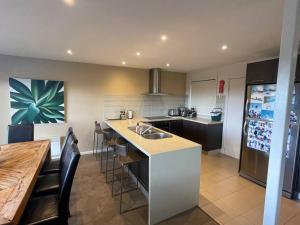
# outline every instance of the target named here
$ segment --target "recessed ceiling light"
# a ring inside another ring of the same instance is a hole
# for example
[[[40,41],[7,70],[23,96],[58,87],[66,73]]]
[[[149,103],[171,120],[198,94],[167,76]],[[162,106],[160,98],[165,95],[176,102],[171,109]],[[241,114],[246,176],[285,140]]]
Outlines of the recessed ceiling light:
[[[221,49],[223,50],[227,50],[228,48],[228,46],[226,45],[222,45]]]
[[[140,52],[136,52],[136,55],[139,56],[142,54]]]
[[[67,54],[72,55],[73,53],[71,49],[68,49],[67,52]]]
[[[165,65],[168,67],[170,67],[170,64],[168,63]]]
[[[64,0],[64,3],[69,6],[73,6],[75,4],[75,0]]]
[[[162,41],[166,41],[168,39],[166,35],[161,35],[161,39]]]
[[[126,62],[124,61],[122,61],[122,65],[126,65]]]

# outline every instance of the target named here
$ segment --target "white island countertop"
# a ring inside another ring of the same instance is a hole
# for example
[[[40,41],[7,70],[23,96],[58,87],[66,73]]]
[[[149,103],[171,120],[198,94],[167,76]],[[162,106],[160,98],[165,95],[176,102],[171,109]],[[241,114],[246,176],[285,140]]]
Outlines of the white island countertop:
[[[201,149],[201,145],[196,143],[172,134],[171,133],[172,137],[168,138],[158,139],[155,140],[151,139],[147,139],[128,129],[128,127],[132,126],[136,126],[138,121],[150,121],[144,118],[137,118],[139,119],[116,120],[106,120],[105,123],[113,129],[129,142],[139,149],[147,155],[149,156],[157,154],[165,153],[175,151],[194,148],[198,148]]]
[[[156,224],[171,217],[199,205],[199,196],[201,153],[201,145],[196,143],[172,134],[172,137],[160,139],[147,139],[128,129],[131,126],[136,126],[138,121],[147,121],[143,118],[135,118],[137,119],[119,120],[106,120],[105,123],[133,145],[149,157],[149,170],[148,213],[148,224],[151,225]]]

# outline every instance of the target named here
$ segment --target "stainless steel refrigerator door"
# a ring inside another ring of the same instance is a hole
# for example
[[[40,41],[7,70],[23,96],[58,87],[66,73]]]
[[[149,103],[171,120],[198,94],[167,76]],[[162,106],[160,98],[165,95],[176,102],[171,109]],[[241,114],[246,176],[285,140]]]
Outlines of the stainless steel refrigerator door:
[[[292,103],[291,115],[290,120],[289,134],[287,146],[285,169],[284,178],[283,189],[285,192],[292,193],[293,191],[294,181],[295,177],[296,157],[298,148],[299,126],[299,118],[298,120],[300,113],[300,83],[296,83],[295,86],[293,98]]]
[[[263,117],[270,114],[262,114],[262,103],[256,108],[259,102],[264,102],[265,97],[271,97],[275,100],[274,94],[276,87],[275,85],[253,85],[247,87],[247,98],[245,108],[244,128],[243,132],[242,143],[241,159],[240,170],[240,174],[262,185],[266,182],[268,166],[269,154],[269,147],[265,143],[269,145],[271,140],[270,138],[272,127],[272,121],[264,118]],[[269,125],[270,129],[266,129]],[[268,90],[267,93],[263,90]],[[272,90],[269,91],[270,86]],[[256,92],[253,95],[253,91]],[[269,133],[266,131],[269,130]]]

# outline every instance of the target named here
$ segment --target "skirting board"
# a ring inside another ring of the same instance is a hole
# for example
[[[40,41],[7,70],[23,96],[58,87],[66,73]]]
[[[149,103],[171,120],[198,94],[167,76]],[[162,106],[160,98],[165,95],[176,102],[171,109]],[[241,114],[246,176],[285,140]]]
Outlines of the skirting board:
[[[93,154],[93,150],[90,150],[86,151],[80,151],[81,155],[86,155]],[[111,150],[113,149],[109,149],[109,152],[113,151]],[[105,151],[106,151],[106,148],[102,149]],[[100,150],[99,148],[97,152],[99,153],[99,149]]]
[[[202,154],[203,153],[207,155],[215,155],[220,153],[222,151],[219,149],[215,149],[217,150],[206,151],[202,150]]]

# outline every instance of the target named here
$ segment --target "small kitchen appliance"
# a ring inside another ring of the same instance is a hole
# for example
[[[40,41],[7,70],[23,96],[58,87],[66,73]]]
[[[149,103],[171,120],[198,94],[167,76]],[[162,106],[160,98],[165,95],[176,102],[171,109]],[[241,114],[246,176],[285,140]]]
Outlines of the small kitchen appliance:
[[[132,110],[128,110],[127,113],[127,118],[129,119],[133,119],[134,111]]]
[[[178,109],[169,109],[168,111],[168,115],[171,116],[179,116],[179,112]]]
[[[185,107],[178,107],[179,115],[179,116],[186,117],[188,116],[188,109]]]
[[[214,108],[210,114],[211,114],[211,120],[214,121],[221,121],[222,113],[222,109],[220,108]]]
[[[120,113],[120,119],[122,120],[126,120],[126,115],[125,110],[121,110]]]
[[[197,113],[195,108],[191,108],[191,110],[189,110],[188,115],[188,117],[192,118],[196,118],[197,117]]]

